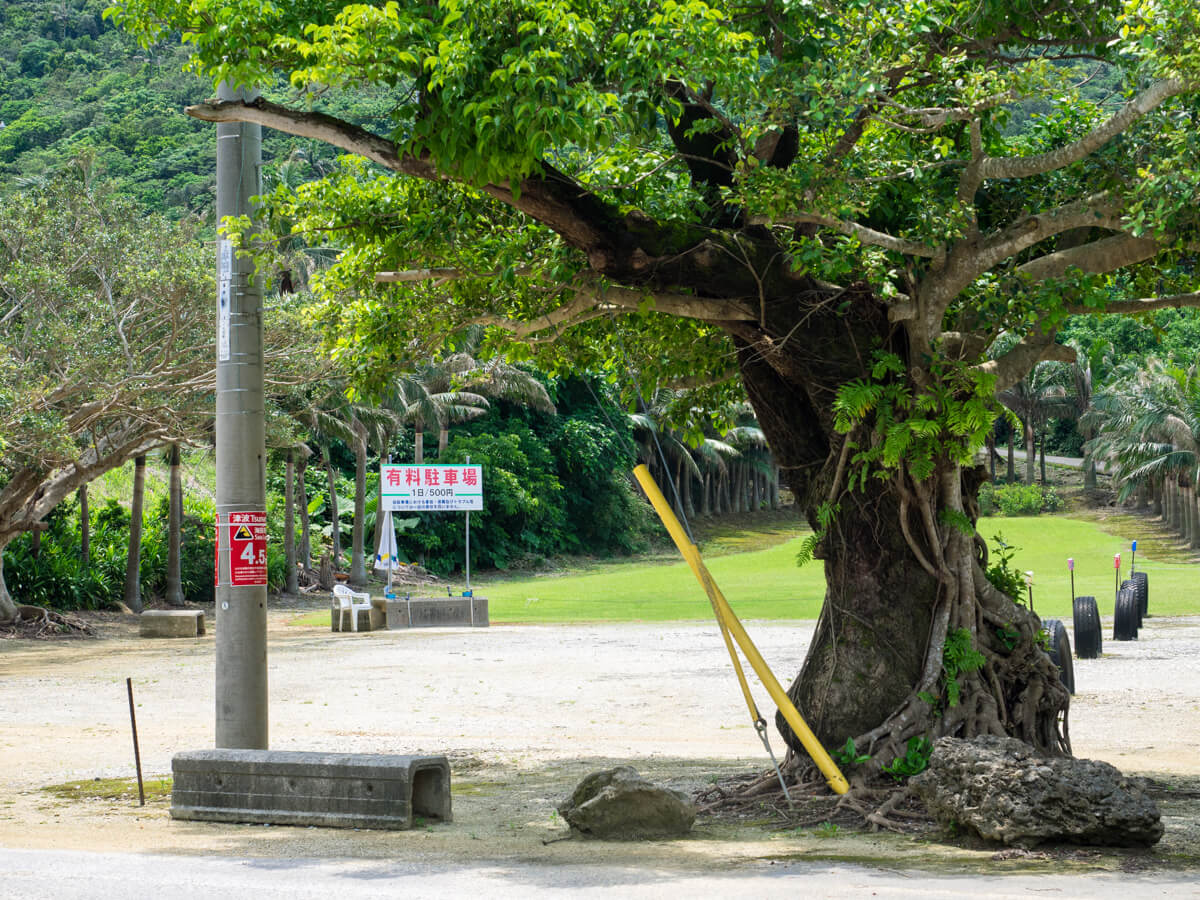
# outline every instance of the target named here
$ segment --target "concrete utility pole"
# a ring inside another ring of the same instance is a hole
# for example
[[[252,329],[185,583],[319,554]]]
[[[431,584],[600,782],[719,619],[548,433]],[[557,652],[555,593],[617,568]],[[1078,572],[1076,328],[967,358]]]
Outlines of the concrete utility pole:
[[[227,240],[219,237],[217,259],[218,299],[216,391],[216,503],[218,539],[216,602],[216,748],[268,749],[268,692],[267,688],[265,522],[265,440],[263,366],[262,289],[249,260],[238,259]],[[217,217],[250,214],[250,197],[260,193],[261,126],[247,123],[217,124]],[[255,94],[223,83],[217,92],[220,100],[251,99]]]

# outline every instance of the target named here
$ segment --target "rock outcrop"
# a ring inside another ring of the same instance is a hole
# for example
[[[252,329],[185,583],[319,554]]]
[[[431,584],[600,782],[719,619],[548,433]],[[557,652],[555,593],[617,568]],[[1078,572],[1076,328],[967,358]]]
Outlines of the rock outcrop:
[[[941,738],[935,744],[928,770],[909,782],[934,817],[943,825],[964,827],[983,838],[1027,848],[1044,842],[1115,846],[1151,846],[1164,834],[1159,810],[1138,779],[1128,778],[1108,763],[1081,759],[1044,757],[1027,744],[1011,738],[984,736],[971,739]]]

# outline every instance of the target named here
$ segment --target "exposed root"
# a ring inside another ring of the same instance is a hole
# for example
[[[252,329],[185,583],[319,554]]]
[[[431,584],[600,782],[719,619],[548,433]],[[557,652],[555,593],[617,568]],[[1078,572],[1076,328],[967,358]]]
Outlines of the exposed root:
[[[46,640],[65,637],[81,637],[94,635],[94,631],[88,623],[76,617],[44,608],[20,604],[17,608],[17,619],[0,626],[0,639],[35,639]]]
[[[876,832],[882,830],[905,833],[928,830],[933,820],[904,786],[887,782],[871,784],[855,779],[849,792],[839,796],[830,791],[819,772],[810,763],[793,774],[797,781],[789,785],[790,805],[772,769],[755,776],[743,776],[707,788],[695,797],[699,814],[730,819],[767,818],[779,829],[812,828],[826,823]]]

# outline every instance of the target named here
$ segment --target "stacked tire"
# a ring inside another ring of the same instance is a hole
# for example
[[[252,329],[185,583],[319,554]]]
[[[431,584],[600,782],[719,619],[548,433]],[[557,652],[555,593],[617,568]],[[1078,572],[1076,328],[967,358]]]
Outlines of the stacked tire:
[[[1096,600],[1093,596],[1079,596],[1074,599],[1073,616],[1076,655],[1081,659],[1090,659],[1099,658],[1102,652],[1102,634],[1100,617]]]
[[[1148,574],[1144,572],[1135,572],[1131,574],[1130,578],[1139,602],[1139,622],[1143,619],[1149,616],[1148,607]]]
[[[1058,667],[1061,681],[1071,695],[1075,694],[1075,681],[1070,640],[1066,628],[1061,621],[1054,619],[1048,619],[1042,624],[1048,638],[1048,654],[1054,664]]]
[[[1136,636],[1136,631],[1142,627],[1142,616],[1140,603],[1137,599],[1137,594],[1134,581],[1127,579],[1121,582],[1120,591],[1128,591],[1135,595],[1134,608],[1136,617],[1136,621],[1135,638]]]
[[[1134,590],[1131,586],[1122,588],[1117,594],[1114,612],[1114,639],[1118,641],[1136,640],[1138,635],[1140,604]]]

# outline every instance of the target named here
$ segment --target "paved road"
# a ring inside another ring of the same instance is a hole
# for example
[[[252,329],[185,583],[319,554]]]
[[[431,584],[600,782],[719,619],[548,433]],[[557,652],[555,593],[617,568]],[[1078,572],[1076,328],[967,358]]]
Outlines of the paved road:
[[[1047,455],[1046,460],[1047,464],[1078,469],[1082,468],[1083,458]],[[1018,449],[1014,449],[1014,459],[1023,464],[1026,458],[1026,451]],[[997,451],[1000,457],[997,461],[998,472],[1001,465],[1001,460],[1007,460],[1007,448],[998,448]],[[1107,474],[1107,468],[1102,464],[1098,464],[1097,469],[1100,474]],[[986,462],[986,449],[980,452]]]
[[[626,866],[548,866],[525,863],[447,868],[398,861],[234,858],[101,854],[67,851],[29,851],[0,849],[0,898],[7,900],[206,900],[213,898],[253,898],[259,900],[359,900],[406,895],[481,900],[528,900],[536,896],[646,900],[653,898],[829,898],[930,898],[983,896],[993,900],[1050,896],[1066,898],[1200,897],[1200,873],[972,876],[877,870],[842,865],[756,862],[731,872],[709,873]]]

